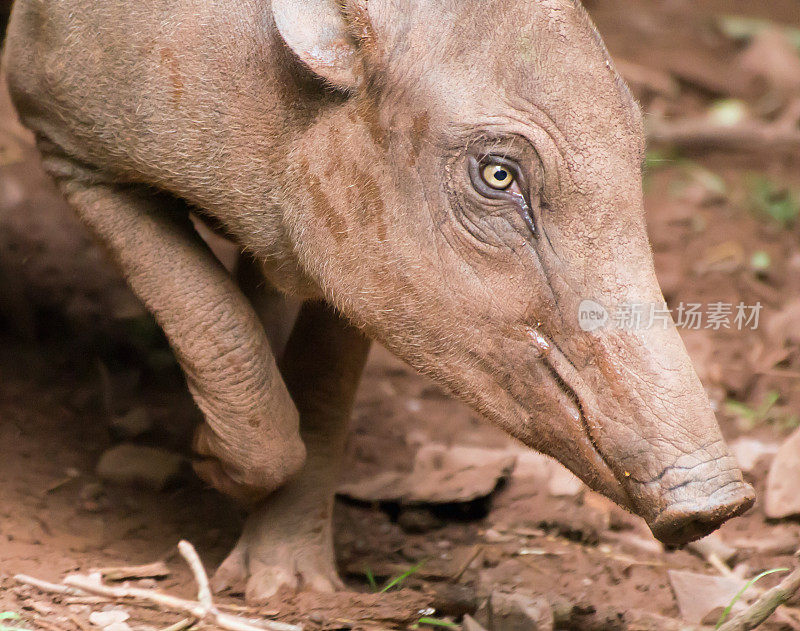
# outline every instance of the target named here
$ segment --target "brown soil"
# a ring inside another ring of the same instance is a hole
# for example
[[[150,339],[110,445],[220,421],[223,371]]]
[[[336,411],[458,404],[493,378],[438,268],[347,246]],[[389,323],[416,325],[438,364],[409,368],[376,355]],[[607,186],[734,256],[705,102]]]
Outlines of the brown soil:
[[[141,406],[155,420],[154,429],[139,441],[189,454],[188,440],[198,416],[159,335],[41,173],[28,139],[4,103],[0,112],[0,542],[0,611],[20,612],[30,626],[68,616],[80,622],[59,622],[59,628],[75,629],[88,624],[89,605],[67,604],[18,585],[11,577],[20,572],[58,582],[66,573],[165,559],[173,573],[158,586],[171,592],[193,598],[193,580],[173,550],[180,539],[192,540],[210,568],[219,563],[235,542],[243,517],[226,499],[205,487],[189,473],[163,492],[105,485],[93,474],[99,455],[118,439],[109,428],[109,419]],[[642,522],[589,493],[557,499],[535,485],[514,480],[496,494],[487,515],[440,515],[438,526],[420,533],[403,530],[394,511],[339,502],[336,513],[339,565],[352,593],[283,595],[264,609],[288,621],[303,621],[307,628],[406,628],[429,606],[457,621],[493,589],[515,590],[590,606],[640,609],[677,618],[678,612],[665,570],[680,567],[711,574],[716,570],[688,551],[645,551],[635,543],[648,536]],[[783,326],[768,326],[777,313],[800,300],[800,226],[784,226],[752,209],[752,172],[800,191],[800,156],[751,155],[745,151],[733,155],[713,154],[668,160],[650,173],[647,183],[647,209],[658,271],[669,304],[727,302],[765,305],[759,330],[685,331],[685,338],[729,439],[745,435],[779,443],[796,425],[800,407],[800,338],[791,319]],[[760,92],[740,77],[735,63],[742,47],[714,30],[710,3],[702,12],[689,1],[594,0],[588,3],[614,55],[677,79],[680,91],[670,96],[636,90],[646,110],[677,116],[701,114],[716,97],[741,96],[765,119],[774,114]],[[360,391],[344,477],[352,482],[388,469],[409,470],[417,445],[427,441],[501,447],[510,441],[380,348],[374,350]],[[765,521],[761,499],[750,513],[722,527],[724,540],[788,541],[787,548],[800,546],[800,523]],[[737,9],[784,22],[800,22],[793,0],[737,4]],[[372,594],[363,571],[369,567],[379,580],[425,560],[423,568],[404,582],[401,591]],[[780,395],[774,408],[750,425],[729,412],[724,401],[732,399],[757,408],[772,391]],[[748,564],[747,574],[794,564],[790,555],[739,552],[736,562]],[[165,627],[180,617],[132,607],[133,623]],[[708,171],[723,179],[724,195],[713,195],[704,183]],[[763,462],[749,477],[763,497],[767,465]],[[750,264],[753,253],[768,252],[769,269],[755,272]],[[457,582],[451,576],[477,551],[477,556]],[[241,598],[225,598],[226,603],[242,606]]]

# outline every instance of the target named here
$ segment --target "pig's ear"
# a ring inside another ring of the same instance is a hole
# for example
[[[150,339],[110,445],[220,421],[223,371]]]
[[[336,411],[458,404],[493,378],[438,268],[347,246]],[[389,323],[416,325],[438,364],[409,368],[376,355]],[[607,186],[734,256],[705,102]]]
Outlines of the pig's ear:
[[[345,90],[352,90],[358,87],[361,79],[361,66],[357,43],[346,18],[343,0],[272,0],[272,10],[276,26],[285,42],[306,66],[334,87]]]

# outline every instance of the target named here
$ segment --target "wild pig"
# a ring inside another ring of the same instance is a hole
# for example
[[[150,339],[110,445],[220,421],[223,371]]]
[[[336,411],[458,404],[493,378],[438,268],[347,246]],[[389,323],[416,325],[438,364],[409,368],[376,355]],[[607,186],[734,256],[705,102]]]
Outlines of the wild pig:
[[[680,543],[702,536],[753,504],[753,490],[743,482],[674,325],[633,330],[580,326],[577,309],[585,298],[607,305],[662,302],[645,229],[641,182],[644,141],[641,114],[582,7],[574,0],[184,0],[16,0],[3,62],[21,120],[36,133],[45,166],[88,227],[102,241],[167,334],[206,422],[196,436],[197,472],[218,489],[247,501],[261,500],[236,548],[216,574],[215,587],[244,586],[249,599],[261,601],[284,585],[330,591],[340,585],[333,560],[330,520],[333,493],[350,407],[371,337],[529,446],[557,458],[592,487],[645,518],[659,539]],[[305,301],[279,367],[253,306],[191,228],[191,210],[237,242],[272,288]]]

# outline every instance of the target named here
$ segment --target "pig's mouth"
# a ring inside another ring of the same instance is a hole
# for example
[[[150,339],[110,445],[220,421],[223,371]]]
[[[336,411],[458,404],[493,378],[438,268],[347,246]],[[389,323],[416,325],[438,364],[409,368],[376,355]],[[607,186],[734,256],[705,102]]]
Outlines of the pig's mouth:
[[[540,359],[547,368],[554,382],[566,396],[570,406],[568,412],[580,426],[581,431],[577,438],[582,444],[584,454],[592,459],[592,477],[588,476],[586,471],[572,471],[580,477],[594,490],[605,494],[622,507],[634,511],[634,504],[623,483],[617,477],[609,460],[595,440],[585,409],[585,404],[578,392],[586,390],[587,386],[572,363],[555,342],[545,336],[535,327],[527,327],[527,333],[538,353]]]
[[[542,362],[547,368],[558,387],[566,396],[569,412],[581,429],[575,436],[590,467],[589,472],[572,470],[593,489],[604,494],[621,506],[645,518],[654,535],[664,543],[678,545],[704,537],[715,530],[724,522],[747,511],[754,502],[754,493],[751,487],[743,483],[735,462],[730,455],[724,456],[730,461],[727,468],[716,462],[719,468],[707,472],[702,469],[714,467],[714,460],[698,465],[698,474],[662,489],[658,488],[667,472],[681,467],[669,466],[652,481],[639,480],[625,470],[621,477],[595,438],[594,417],[585,411],[597,407],[593,392],[564,352],[536,328],[528,327],[527,332]],[[718,478],[720,483],[708,490],[706,486]],[[681,495],[681,490],[689,491]]]

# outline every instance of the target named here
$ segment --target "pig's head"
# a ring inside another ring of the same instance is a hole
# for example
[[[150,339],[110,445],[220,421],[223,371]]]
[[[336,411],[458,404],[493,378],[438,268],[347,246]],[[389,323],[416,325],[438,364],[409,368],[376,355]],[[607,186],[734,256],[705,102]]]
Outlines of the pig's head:
[[[307,132],[294,145],[289,159],[291,188],[285,220],[303,270],[341,310],[404,360],[429,375],[527,445],[555,457],[592,487],[644,517],[658,538],[679,544],[703,536],[752,505],[754,496],[725,445],[708,400],[671,319],[638,329],[581,326],[578,307],[587,299],[609,308],[662,303],[645,228],[641,182],[644,138],[640,112],[582,7],[570,0],[272,0],[277,28],[299,65],[325,81],[333,94],[309,118]]]

